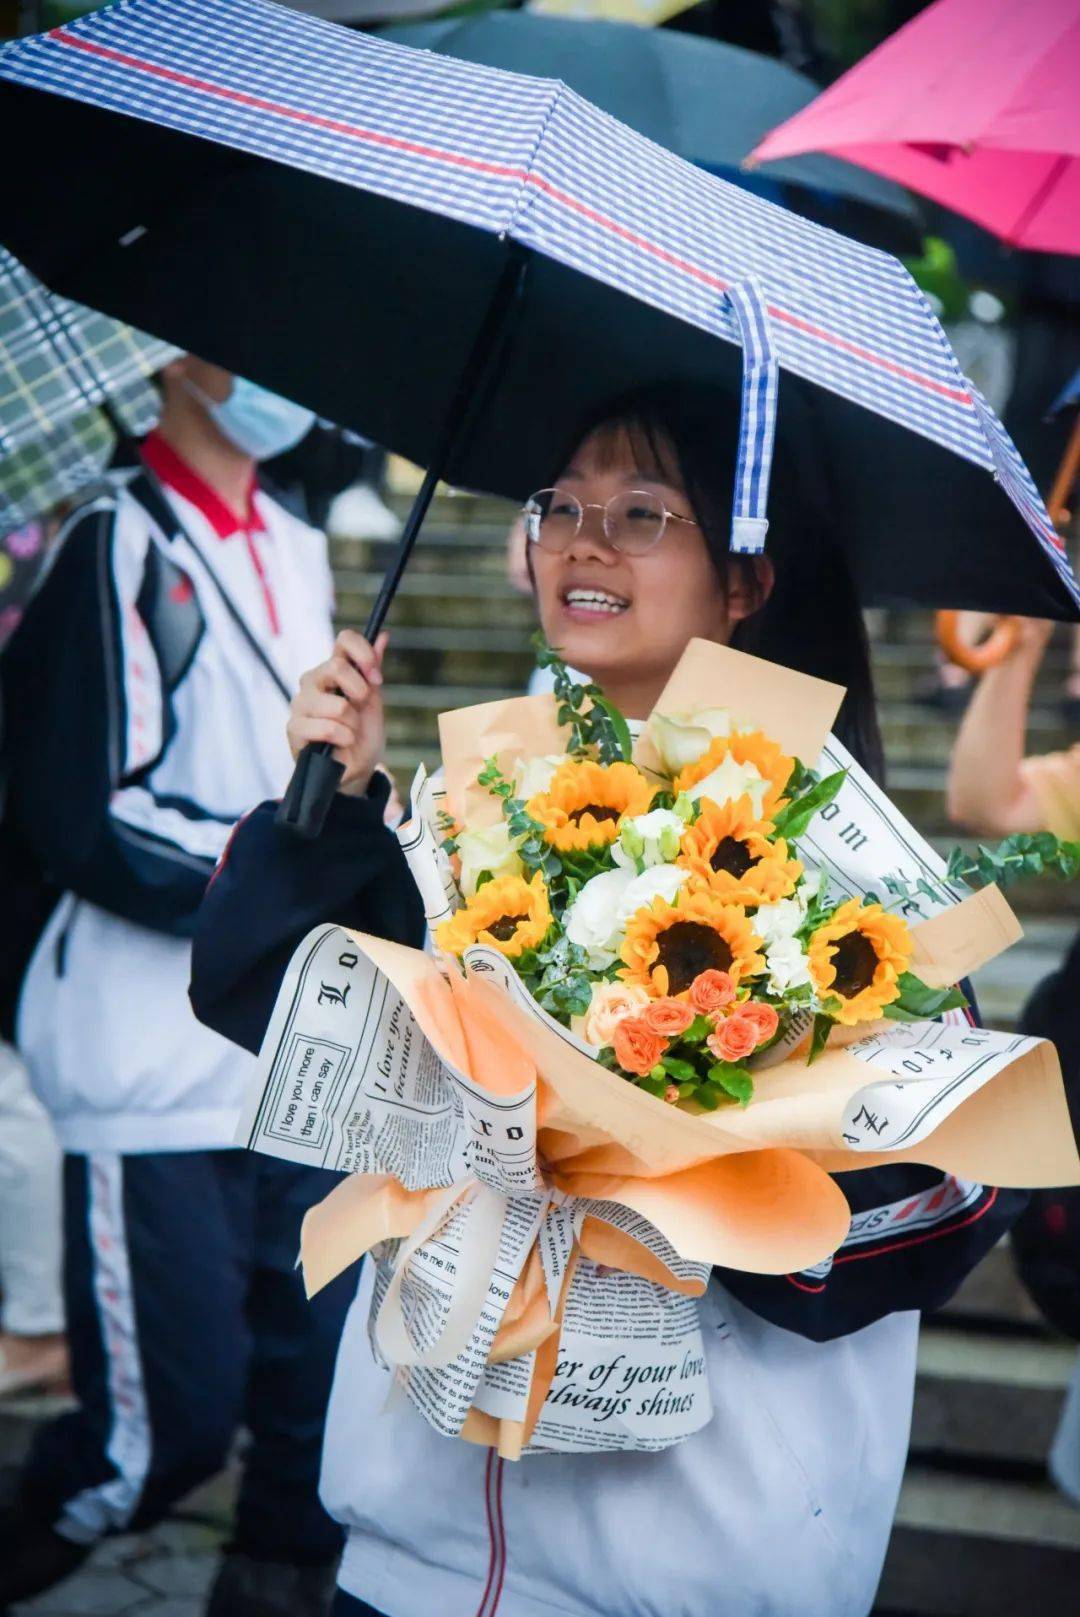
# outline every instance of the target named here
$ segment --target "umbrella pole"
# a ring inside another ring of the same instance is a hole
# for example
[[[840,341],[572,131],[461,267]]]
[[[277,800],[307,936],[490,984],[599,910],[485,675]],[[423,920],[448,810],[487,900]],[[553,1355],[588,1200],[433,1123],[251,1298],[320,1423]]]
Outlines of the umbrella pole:
[[[436,448],[411,508],[396,549],[364,628],[365,638],[373,643],[386,617],[439,482],[452,459],[465,442],[476,415],[478,396],[498,375],[490,369],[502,354],[501,339],[506,335],[524,290],[529,254],[513,242],[448,407]],[[343,766],[333,757],[330,745],[310,743],[301,751],[275,821],[303,838],[312,839],[320,834],[343,774]]]

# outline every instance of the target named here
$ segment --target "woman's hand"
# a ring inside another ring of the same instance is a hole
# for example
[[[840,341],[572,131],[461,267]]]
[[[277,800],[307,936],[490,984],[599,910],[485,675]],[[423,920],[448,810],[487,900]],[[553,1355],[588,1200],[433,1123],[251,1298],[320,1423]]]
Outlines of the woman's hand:
[[[304,675],[290,709],[287,734],[294,759],[307,743],[320,742],[331,744],[334,758],[345,767],[339,789],[349,795],[363,795],[385,750],[381,665],[388,638],[384,631],[372,646],[355,630],[344,630],[338,635],[330,658]]]

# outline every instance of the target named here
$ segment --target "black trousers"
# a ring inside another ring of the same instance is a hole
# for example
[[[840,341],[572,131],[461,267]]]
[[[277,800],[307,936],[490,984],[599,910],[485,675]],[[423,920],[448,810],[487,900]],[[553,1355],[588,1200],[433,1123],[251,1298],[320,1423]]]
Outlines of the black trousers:
[[[106,1533],[150,1527],[191,1489],[221,1471],[240,1427],[248,1429],[233,1544],[252,1556],[296,1564],[323,1564],[338,1555],[343,1535],[319,1504],[317,1489],[322,1433],[338,1339],[357,1279],[354,1268],[308,1303],[296,1265],[302,1215],[335,1185],[337,1175],[240,1151],[70,1155],[65,1160],[65,1291],[75,1390],[81,1407],[40,1431],[27,1465],[23,1487],[27,1506],[69,1539],[89,1544]]]
[[[332,1610],[332,1617],[383,1617],[374,1608],[350,1595],[343,1590],[338,1588]]]

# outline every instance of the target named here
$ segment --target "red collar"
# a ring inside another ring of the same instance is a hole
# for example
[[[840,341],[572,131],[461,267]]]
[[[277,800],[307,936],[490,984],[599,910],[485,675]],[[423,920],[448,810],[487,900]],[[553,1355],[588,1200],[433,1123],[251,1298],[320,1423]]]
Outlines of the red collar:
[[[162,484],[193,504],[205,518],[220,539],[227,539],[237,534],[265,531],[265,524],[254,499],[257,487],[254,475],[247,495],[247,512],[244,518],[237,516],[216,491],[172,447],[156,429],[146,437],[141,447],[142,457],[146,465]]]

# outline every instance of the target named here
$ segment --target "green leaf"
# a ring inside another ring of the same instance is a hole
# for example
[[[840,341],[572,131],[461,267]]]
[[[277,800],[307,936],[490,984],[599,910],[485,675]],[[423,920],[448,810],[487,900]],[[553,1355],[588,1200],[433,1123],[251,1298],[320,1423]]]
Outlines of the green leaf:
[[[906,972],[899,977],[900,997],[884,1009],[884,1015],[897,1021],[918,1020],[930,1020],[948,1010],[966,1008],[968,1003],[960,988],[933,989],[912,973]]]
[[[721,1105],[723,1097],[719,1087],[710,1083],[698,1085],[693,1091],[691,1098],[705,1110],[714,1111]]]
[[[651,1073],[645,1076],[637,1078],[636,1083],[648,1093],[659,1099],[663,1099],[668,1084],[664,1077],[657,1078]]]
[[[709,1067],[708,1082],[733,1098],[744,1108],[750,1103],[754,1089],[754,1080],[752,1074],[745,1068],[729,1062],[718,1062]]]
[[[676,1057],[664,1056],[661,1064],[668,1075],[677,1082],[697,1082],[699,1074],[693,1063]]]
[[[774,820],[776,832],[786,840],[794,841],[805,832],[813,819],[837,794],[847,776],[847,770],[840,770],[826,777],[781,810]]]
[[[491,882],[494,878],[492,872],[485,869],[479,873],[476,882],[476,889],[477,893],[482,887]]]
[[[811,1042],[807,1060],[807,1065],[813,1064],[825,1049],[830,1032],[833,1025],[833,1018],[823,1013],[817,1013],[814,1018]]]
[[[701,1045],[714,1030],[714,1025],[711,1019],[703,1015],[698,1015],[684,1033],[680,1036],[679,1043],[694,1045]]]

